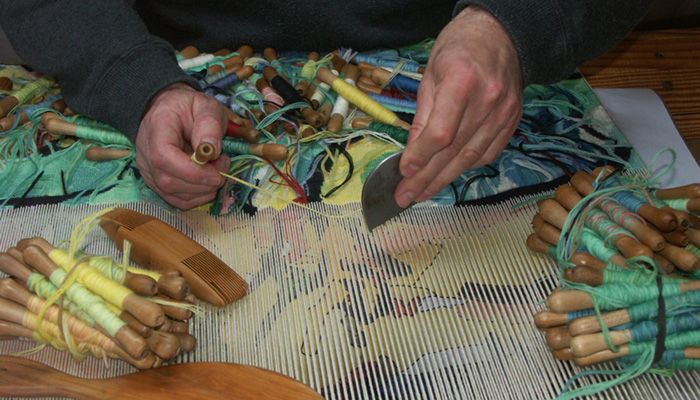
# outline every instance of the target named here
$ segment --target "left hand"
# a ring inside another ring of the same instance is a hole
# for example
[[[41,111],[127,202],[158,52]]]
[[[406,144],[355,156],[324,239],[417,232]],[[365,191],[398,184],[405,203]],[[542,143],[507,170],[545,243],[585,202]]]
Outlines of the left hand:
[[[396,202],[404,208],[413,201],[420,202],[430,199],[467,170],[493,162],[504,149],[515,130],[522,116],[522,76],[517,51],[512,40],[501,24],[485,10],[475,6],[469,6],[454,18],[442,31],[437,38],[419,89],[417,111],[410,131],[409,142],[401,158],[400,169],[404,177],[395,191]]]

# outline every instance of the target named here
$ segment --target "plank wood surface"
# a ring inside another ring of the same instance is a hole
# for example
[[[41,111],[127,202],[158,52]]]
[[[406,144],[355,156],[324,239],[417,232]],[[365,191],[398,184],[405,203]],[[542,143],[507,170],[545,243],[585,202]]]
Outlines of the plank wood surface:
[[[700,164],[700,28],[641,31],[632,32],[614,48],[604,55],[581,66],[580,70],[593,88],[649,88],[655,90],[664,101],[677,127],[695,158]]]

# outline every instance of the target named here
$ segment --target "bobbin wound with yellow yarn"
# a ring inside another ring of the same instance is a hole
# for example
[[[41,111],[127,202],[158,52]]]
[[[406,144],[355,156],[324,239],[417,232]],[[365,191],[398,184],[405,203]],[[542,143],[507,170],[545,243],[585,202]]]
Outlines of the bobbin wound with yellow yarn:
[[[168,224],[153,217],[123,208],[118,208],[101,216],[100,226],[115,243],[119,249],[123,250],[126,239],[132,244],[130,255],[133,261],[146,268],[158,270],[179,270],[190,284],[193,294],[198,298],[218,306],[229,304],[243,297],[247,292],[248,284],[228,266],[206,249]]]

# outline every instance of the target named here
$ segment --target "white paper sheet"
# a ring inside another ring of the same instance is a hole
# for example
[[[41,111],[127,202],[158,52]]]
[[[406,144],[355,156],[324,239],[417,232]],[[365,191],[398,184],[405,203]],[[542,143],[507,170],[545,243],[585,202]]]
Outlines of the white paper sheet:
[[[688,148],[676,127],[665,105],[657,93],[650,89],[593,89],[603,105],[645,163],[649,165],[655,155],[665,148],[672,148],[676,154],[676,162],[672,171],[661,179],[661,186],[666,187],[671,187],[700,182],[700,167]],[[666,151],[654,164],[653,173],[657,175],[668,167],[672,159],[670,154]]]

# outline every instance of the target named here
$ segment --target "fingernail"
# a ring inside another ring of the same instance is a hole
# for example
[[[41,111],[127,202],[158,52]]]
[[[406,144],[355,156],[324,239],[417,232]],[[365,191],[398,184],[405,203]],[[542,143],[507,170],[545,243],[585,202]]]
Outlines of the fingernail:
[[[406,166],[402,172],[403,175],[407,177],[413,176],[419,169],[420,168],[416,165],[414,164],[410,164]]]
[[[415,196],[412,192],[406,192],[399,196],[397,204],[401,207],[404,208],[408,206],[414,200]]]

